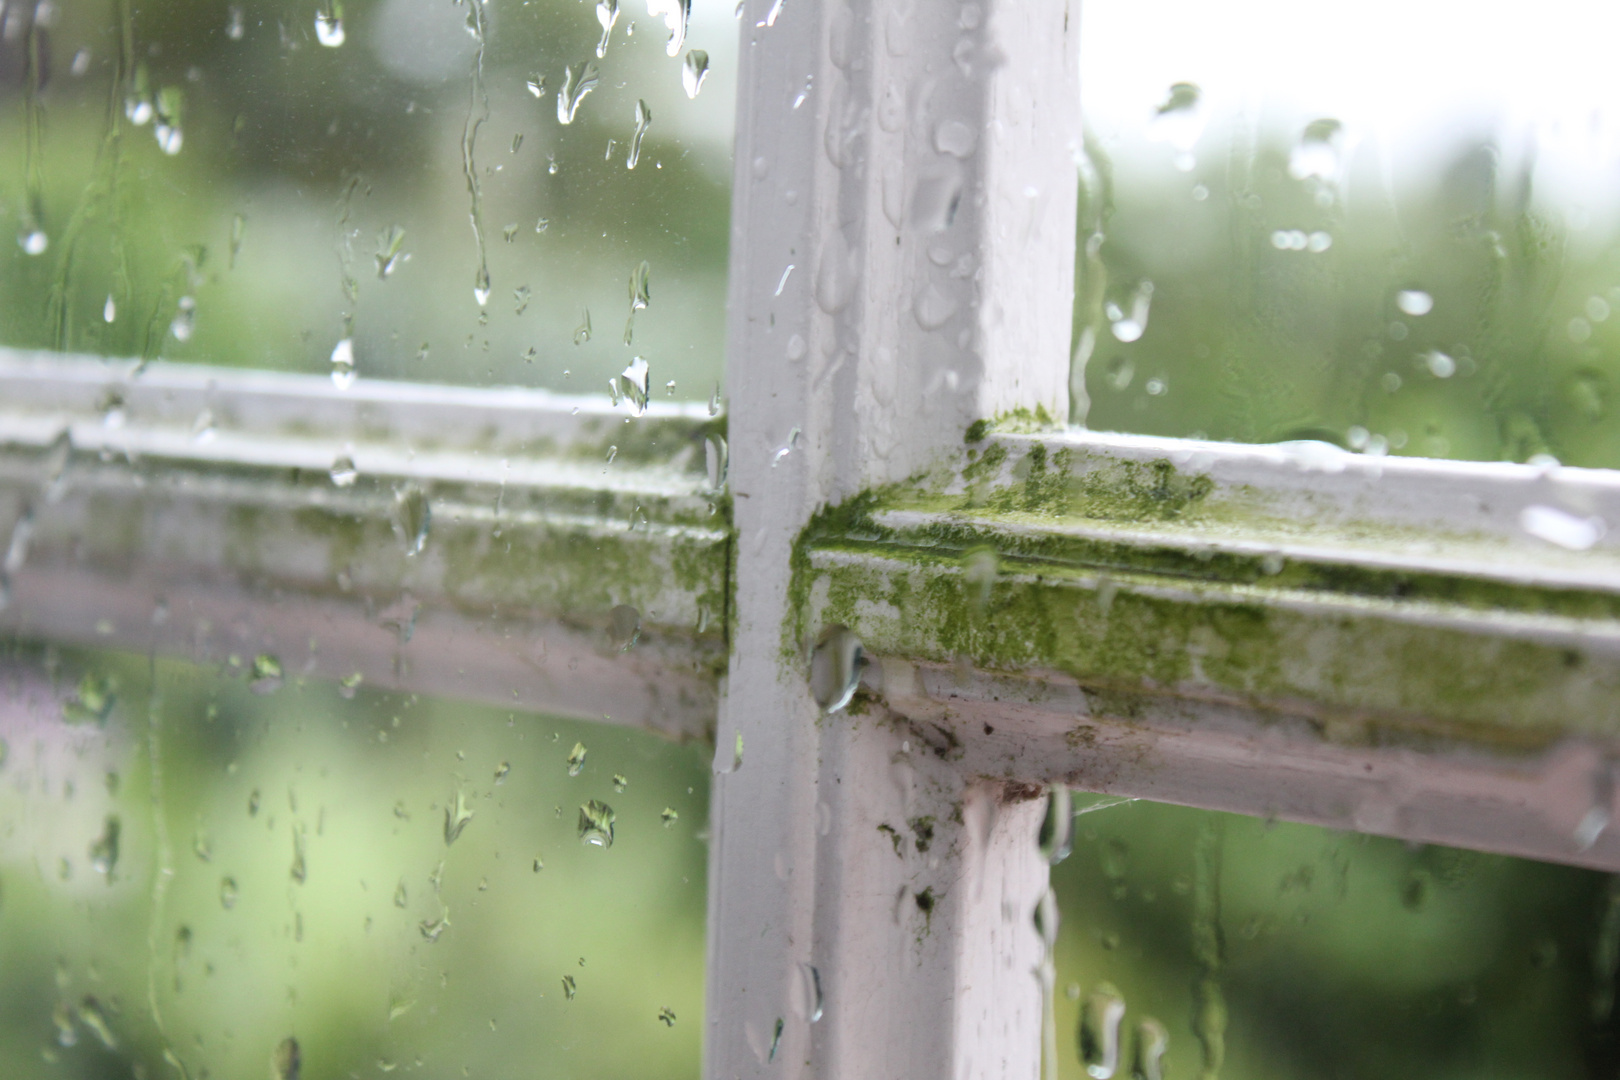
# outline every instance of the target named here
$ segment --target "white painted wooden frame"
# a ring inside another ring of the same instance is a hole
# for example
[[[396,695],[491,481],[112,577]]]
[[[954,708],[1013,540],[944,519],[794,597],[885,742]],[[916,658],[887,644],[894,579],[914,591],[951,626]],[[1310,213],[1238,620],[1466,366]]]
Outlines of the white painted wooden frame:
[[[1034,1077],[1040,1068],[1040,942],[1031,918],[1048,880],[1033,837],[1051,783],[1618,869],[1614,771],[1620,748],[1620,548],[1620,475],[1600,471],[1365,458],[1314,445],[1246,447],[1066,431],[1077,136],[1075,11],[1063,0],[933,3],[911,0],[749,0],[744,16],[734,211],[729,417],[668,405],[633,420],[601,399],[365,382],[341,392],[319,378],[156,365],[142,373],[86,358],[0,353],[0,630],[37,638],[205,658],[275,651],[292,674],[340,677],[638,725],[715,742],[706,1076]],[[812,691],[812,670],[860,640],[866,663],[852,697],[828,713]],[[729,491],[723,488],[722,429],[732,442]],[[425,511],[435,523],[419,551],[412,539]]]

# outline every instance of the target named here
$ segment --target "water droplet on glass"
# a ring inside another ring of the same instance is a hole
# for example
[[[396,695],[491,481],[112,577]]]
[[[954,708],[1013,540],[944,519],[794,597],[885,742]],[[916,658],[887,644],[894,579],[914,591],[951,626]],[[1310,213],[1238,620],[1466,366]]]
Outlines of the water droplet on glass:
[[[726,486],[728,470],[728,447],[725,439],[718,435],[711,435],[706,439],[705,454],[709,486],[712,491],[721,491]]]
[[[272,1060],[272,1080],[300,1080],[302,1060],[299,1042],[295,1037],[289,1036],[281,1041],[274,1052]]]
[[[566,1000],[571,1001],[575,999],[577,991],[576,980],[570,975],[566,975],[562,977],[561,981]]]
[[[581,841],[587,845],[608,848],[613,844],[615,816],[611,806],[594,799],[581,806],[578,821],[578,833]]]
[[[673,1027],[676,1020],[676,1015],[673,1010],[668,1007],[662,1007],[659,1012],[658,1019],[665,1023],[667,1027]]]
[[[421,488],[411,484],[395,491],[393,522],[396,534],[403,542],[407,555],[416,555],[424,550],[432,522],[431,506],[428,498]]]
[[[628,652],[638,642],[641,631],[640,613],[633,605],[622,604],[614,607],[610,613],[610,635],[615,648],[621,652]]]
[[[1135,342],[1141,338],[1147,326],[1154,286],[1151,281],[1142,281],[1134,292],[1129,302],[1129,313],[1112,304],[1107,313],[1111,321],[1111,331],[1116,340],[1125,343]]]
[[[628,169],[634,169],[639,160],[643,140],[651,121],[651,113],[645,101],[638,99],[635,109],[634,128],[629,146],[626,163]]]
[[[356,377],[355,363],[352,339],[345,337],[338,342],[332,351],[330,359],[331,377],[334,384],[341,390],[346,390],[352,385]]]
[[[538,99],[544,96],[547,86],[546,78],[541,74],[535,73],[530,75],[526,82],[526,86],[532,96]]]
[[[104,323],[111,324],[116,320],[117,314],[117,306],[113,296],[109,294],[104,305],[103,312]]]
[[[494,781],[496,785],[502,784],[509,773],[511,768],[510,763],[503,760],[494,772]]]
[[[966,158],[972,154],[976,145],[976,134],[973,128],[959,120],[946,120],[936,126],[934,134],[934,146],[938,152],[960,158]]]
[[[767,1057],[767,1063],[773,1062],[779,1049],[784,1029],[784,1018],[778,1017],[775,1021],[772,1039]]]
[[[394,893],[393,900],[395,906],[402,909],[408,906],[408,897],[406,885],[402,879],[397,885]]]
[[[237,5],[232,5],[228,10],[226,32],[228,37],[233,41],[242,39],[245,32],[244,14],[242,8]]]
[[[670,58],[680,55],[687,33],[691,9],[691,0],[648,0],[648,12],[650,17],[663,19],[669,32],[669,36],[666,46],[666,53]]]
[[[1319,119],[1306,126],[1299,143],[1290,152],[1288,171],[1295,180],[1304,180],[1311,177],[1323,180],[1333,179],[1339,168],[1339,158],[1337,144],[1343,125],[1335,119]]]
[[[1430,350],[1424,357],[1424,361],[1429,370],[1435,377],[1443,379],[1451,377],[1457,370],[1456,361],[1450,356],[1438,350]]]
[[[37,256],[45,252],[48,246],[48,238],[44,230],[34,229],[19,233],[19,245],[28,256]]]
[[[1165,100],[1157,108],[1148,135],[1152,140],[1167,142],[1175,153],[1173,163],[1177,169],[1184,172],[1189,171],[1197,164],[1192,152],[1202,134],[1205,126],[1204,112],[1201,106],[1202,93],[1198,85],[1188,82],[1179,82],[1172,85]]]
[[[330,477],[334,485],[340,488],[347,488],[352,486],[357,482],[358,472],[352,457],[348,455],[341,455],[335,460],[330,470]]]
[[[1604,536],[1606,529],[1604,522],[1598,517],[1580,517],[1557,508],[1543,505],[1532,505],[1524,508],[1519,515],[1520,526],[1526,533],[1566,549],[1580,551],[1590,549]]]
[[[1126,1008],[1124,1000],[1111,985],[1103,983],[1088,996],[1083,1007],[1079,1035],[1080,1056],[1088,1075],[1095,1080],[1110,1080],[1118,1070],[1120,1051],[1120,1027]]]
[[[381,231],[378,236],[376,259],[378,278],[385,281],[408,256],[401,256],[401,249],[407,232],[396,223]]]
[[[853,632],[840,625],[834,625],[823,631],[811,657],[810,686],[814,699],[825,714],[837,713],[849,704],[859,687],[861,676],[868,663],[862,644]]]
[[[620,13],[619,9],[618,0],[598,0],[596,7],[596,14],[602,29],[602,33],[596,49],[596,54],[599,59],[605,57],[612,29],[616,23]]]
[[[612,783],[615,793],[622,793],[626,790],[628,781],[622,774],[614,774],[612,778]]]
[[[697,49],[687,51],[682,70],[682,86],[689,99],[696,99],[709,71],[709,57],[706,51]]]
[[[443,834],[447,846],[454,843],[474,816],[475,812],[468,807],[465,792],[458,790],[451,801],[446,804]]]
[[[418,926],[421,936],[429,942],[437,942],[444,932],[451,924],[447,914],[437,918],[425,919],[420,921]]]
[[[585,96],[595,89],[598,83],[598,71],[594,63],[586,62],[576,66],[565,67],[564,84],[557,97],[557,114],[559,123],[566,125],[572,123],[579,107]]]
[[[290,867],[289,874],[291,880],[301,885],[307,880],[307,864],[305,854],[304,834],[299,828],[294,827],[292,833],[294,848],[294,856]]]
[[[189,341],[194,334],[196,302],[192,296],[182,296],[178,301],[176,313],[171,323],[170,329],[171,333],[176,340],[183,343]]]
[[[650,396],[650,368],[648,362],[640,356],[634,358],[619,376],[622,392],[634,415],[640,416],[645,412]]]
[[[342,678],[339,682],[339,695],[346,700],[352,700],[356,695],[358,689],[365,679],[361,672],[355,672]]]
[[[115,684],[111,678],[87,672],[80,681],[72,697],[62,705],[62,715],[64,720],[70,723],[86,723],[105,724],[116,703]]]
[[[1404,313],[1410,316],[1418,317],[1428,314],[1433,308],[1433,299],[1430,294],[1422,290],[1410,289],[1397,292],[1396,297],[1397,307]]]
[[[253,661],[249,685],[251,690],[258,694],[268,694],[279,688],[283,679],[283,667],[278,658],[269,654],[259,654]]]
[[[1315,231],[1309,234],[1307,241],[1307,247],[1310,252],[1315,253],[1325,252],[1332,246],[1333,238],[1330,234],[1324,231]]]
[[[582,320],[573,333],[573,343],[577,346],[590,341],[592,332],[591,320],[588,309],[581,308]]]
[[[796,426],[790,431],[787,442],[774,453],[771,464],[774,468],[797,448],[802,433],[800,427]]]
[[[1073,813],[1071,793],[1067,787],[1055,784],[1050,790],[1045,813],[1037,838],[1038,849],[1050,865],[1058,865],[1071,853]]]
[[[1139,1022],[1136,1027],[1132,1058],[1132,1080],[1165,1080],[1163,1059],[1168,1047],[1168,1033],[1164,1025],[1150,1017]]]
[[[321,45],[332,48],[340,47],[345,41],[345,33],[341,16],[341,5],[334,4],[316,13],[315,26],[317,40]]]
[[[666,829],[671,827],[678,822],[679,818],[678,812],[672,808],[666,806],[661,812],[660,817],[663,825]]]
[[[486,266],[481,265],[475,275],[475,285],[474,292],[475,300],[480,308],[486,306],[491,292],[491,285],[489,272]]]
[[[582,743],[576,742],[567,758],[567,775],[571,777],[578,777],[582,771],[588,751]]]
[[[118,1049],[118,1041],[113,1032],[106,1012],[98,999],[92,995],[85,995],[78,1006],[77,1013],[78,1019],[95,1034],[97,1038],[106,1049],[113,1050]]]
[[[233,877],[228,876],[221,879],[219,895],[222,907],[226,910],[232,909],[235,905],[239,896],[237,885]]]
[[[109,815],[105,820],[102,835],[90,845],[89,852],[92,867],[96,872],[105,876],[110,884],[113,878],[120,851],[121,820],[115,815]]]

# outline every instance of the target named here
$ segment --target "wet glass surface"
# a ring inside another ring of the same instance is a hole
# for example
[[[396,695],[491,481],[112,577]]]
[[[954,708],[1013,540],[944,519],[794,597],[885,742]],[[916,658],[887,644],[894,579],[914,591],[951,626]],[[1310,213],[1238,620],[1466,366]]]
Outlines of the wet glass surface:
[[[1565,0],[1535,8],[1377,2],[1333,9],[1268,0],[1213,6],[1177,0],[1098,0],[1082,5],[1080,103],[1086,126],[1079,238],[1073,416],[1092,429],[1252,442],[1318,439],[1363,453],[1620,467],[1620,432],[1611,413],[1620,371],[1620,209],[1620,114],[1606,55],[1620,18],[1611,5]]]
[[[369,3],[92,0],[72,3],[6,3],[0,18],[0,332],[0,345],[332,374],[341,386],[350,377],[529,386],[595,394],[635,356],[646,357],[658,396],[706,400],[720,377],[737,29],[729,1],[699,0],[685,23],[680,5],[654,0],[644,8],[567,0],[377,0]]]
[[[1052,872],[1063,921],[1056,954],[1056,1019],[1060,1072],[1064,1078],[1243,1078],[1279,1080],[1408,1076],[1578,1078],[1613,1075],[1617,1063],[1616,964],[1620,957],[1620,888],[1610,874],[1519,859],[1138,801],[1077,794],[1073,853]]]
[[[271,658],[240,657],[215,669],[135,657],[7,645],[0,660],[0,1074],[9,1078],[264,1077],[281,1080],[415,1075],[429,1077],[689,1077],[698,1074],[702,991],[707,754],[631,730],[423,699],[379,688],[306,682]]]

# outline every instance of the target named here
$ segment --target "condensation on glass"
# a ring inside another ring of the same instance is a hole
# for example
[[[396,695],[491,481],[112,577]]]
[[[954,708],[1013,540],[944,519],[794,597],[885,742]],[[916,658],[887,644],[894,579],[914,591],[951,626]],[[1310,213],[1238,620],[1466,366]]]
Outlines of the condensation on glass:
[[[1082,5],[1080,106],[1085,120],[1073,377],[1074,419],[1093,429],[1252,442],[1320,440],[1355,452],[1612,467],[1620,464],[1620,430],[1613,422],[1620,363],[1620,212],[1620,101],[1606,72],[1620,11],[1590,0],[1564,0],[1530,9],[1379,2],[1330,8],[1265,0],[1208,6],[1181,0],[1098,0]]]
[[[729,0],[648,3],[466,0],[172,2],[14,0],[0,7],[0,185],[0,345],[330,374],[339,386],[372,377],[597,393],[636,357],[645,358],[657,396],[707,399],[720,375],[735,74],[736,25]]]
[[[20,1080],[66,1077],[499,1077],[520,1074],[675,1077],[697,1073],[702,1007],[706,754],[640,732],[432,700],[377,687],[307,681],[279,657],[240,655],[213,666],[6,643],[0,656],[0,1075]]]
[[[1615,997],[1620,949],[1620,885],[1611,874],[1520,859],[1127,799],[1076,794],[1071,855],[1053,870],[1054,894],[1063,919],[1055,948],[1053,1041],[1058,1075],[1076,1080],[1380,1078],[1398,1076],[1581,1078],[1612,1075],[1620,1058],[1620,1023]]]

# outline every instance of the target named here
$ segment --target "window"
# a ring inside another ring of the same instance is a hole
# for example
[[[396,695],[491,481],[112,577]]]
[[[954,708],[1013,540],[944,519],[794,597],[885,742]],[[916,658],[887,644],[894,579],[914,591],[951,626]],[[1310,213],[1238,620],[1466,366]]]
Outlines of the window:
[[[616,6],[560,5],[566,52],[513,2],[468,0],[442,30],[422,21],[416,48],[377,53],[390,19],[441,19],[443,7],[389,0],[364,9],[226,13],[219,34],[254,31],[284,63],[352,86],[363,102],[332,110],[288,74],[306,136],[275,149],[336,191],[329,212],[265,238],[267,248],[328,228],[325,300],[246,296],[260,322],[208,331],[298,361],[275,373],[244,352],[239,373],[161,362],[184,344],[203,360],[207,295],[237,228],[230,198],[204,193],[163,210],[211,217],[226,247],[130,275],[142,328],[133,338],[63,338],[41,258],[68,245],[38,223],[73,219],[34,154],[16,197],[18,345],[3,361],[7,625],[34,670],[59,661],[55,710],[96,709],[105,695],[75,648],[111,648],[241,669],[218,693],[272,737],[248,684],[293,679],[357,692],[350,725],[393,740],[392,716],[439,750],[471,731],[465,786],[427,796],[440,844],[453,845],[461,794],[502,801],[501,760],[517,768],[535,736],[573,731],[534,712],[627,724],[712,743],[703,1034],[706,1074],[1031,1076],[1060,1066],[1048,1016],[1093,1031],[1089,1075],[1102,1080],[1112,1004],[1092,979],[1068,996],[1069,945],[1049,956],[1055,823],[1067,789],[1391,837],[1391,866],[1407,840],[1610,870],[1620,862],[1613,812],[1615,475],[1513,452],[1511,464],[1359,453],[1347,425],[1215,430],[1270,445],[1193,440],[1193,421],[1114,435],[1068,426],[1096,368],[1070,364],[1087,328],[1114,334],[1142,291],[1096,297],[1108,324],[1075,326],[1076,260],[1081,12],[1074,4],[746,2],[739,18],[724,415],[711,367],[720,187],[675,152],[712,136],[698,122],[665,152],[653,140],[671,109],[603,68],[576,122],[564,123],[601,40],[693,104],[710,102],[732,73],[665,42],[683,14],[661,6],[618,39]],[[184,144],[149,148],[152,186],[193,146],[231,146],[233,85],[187,93],[188,69],[120,48],[113,131],[146,105]],[[18,15],[6,56],[23,73],[18,144],[41,147],[42,17]],[[594,237],[617,191],[639,192],[671,279],[623,237]],[[594,179],[552,215],[513,175],[547,185],[578,167]],[[123,676],[127,702],[177,695],[157,658]],[[255,179],[240,254],[292,181]],[[642,828],[684,766],[668,748],[661,787],[628,786]],[[1195,863],[1212,874],[1214,837],[1249,834],[1162,818],[1161,830],[1196,833]],[[147,361],[137,370],[59,354],[101,343]],[[1420,908],[1436,869],[1416,858],[1395,875]],[[1229,936],[1194,868],[1183,905]],[[369,151],[395,164],[400,187],[365,195]],[[1129,841],[1081,832],[1077,867]],[[77,276],[90,316],[105,302],[89,255]],[[394,210],[419,196],[437,214],[419,235]],[[526,263],[579,222],[567,259]],[[315,288],[274,263],[254,270],[288,289]],[[306,344],[282,312],[322,313]],[[1144,301],[1164,315],[1179,301],[1163,282]],[[468,1067],[508,1066],[497,1038]],[[523,118],[544,73],[545,124]],[[614,103],[621,119],[592,130],[596,103]],[[584,802],[582,831],[601,834],[603,812]],[[474,703],[458,720],[428,697]],[[407,1069],[403,1042],[377,1059]],[[1119,874],[1128,898],[1153,885]],[[438,914],[412,912],[422,939]]]

